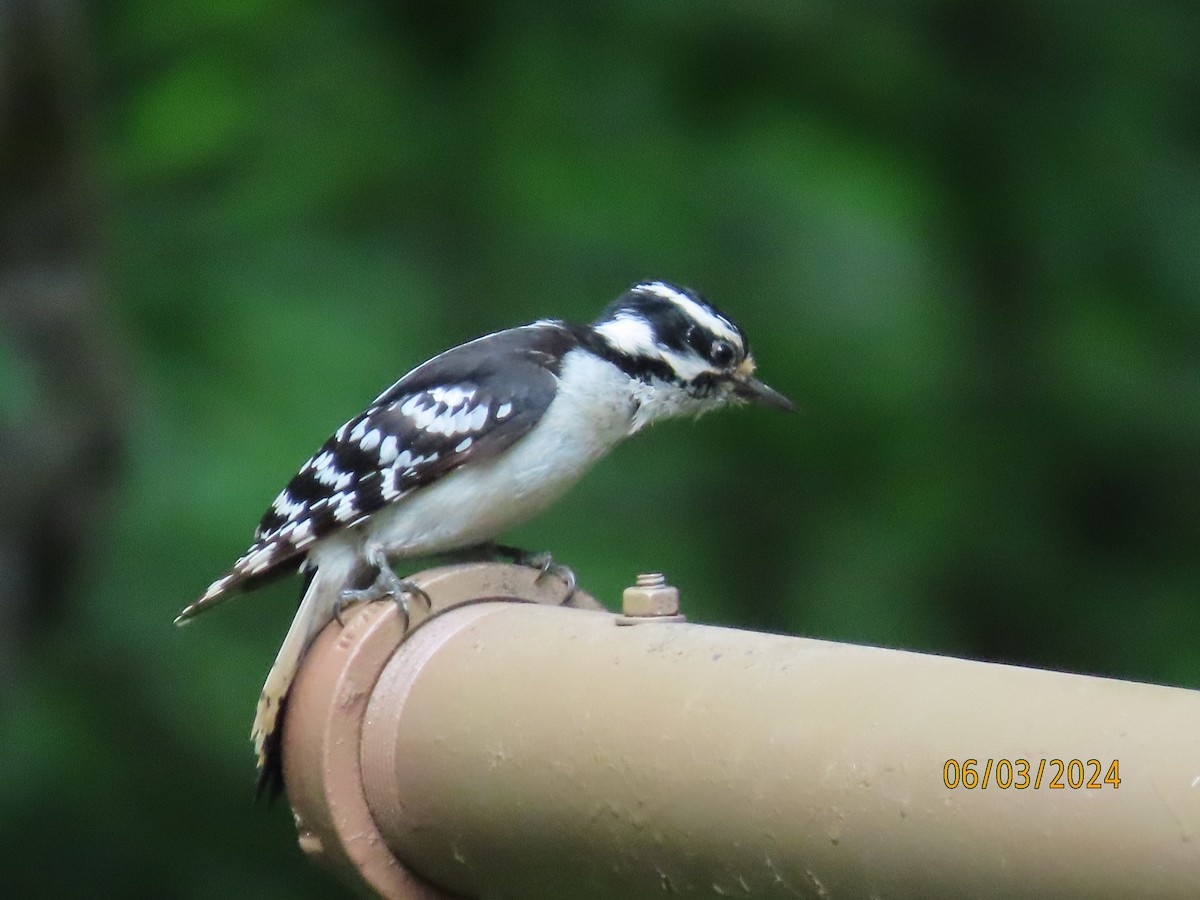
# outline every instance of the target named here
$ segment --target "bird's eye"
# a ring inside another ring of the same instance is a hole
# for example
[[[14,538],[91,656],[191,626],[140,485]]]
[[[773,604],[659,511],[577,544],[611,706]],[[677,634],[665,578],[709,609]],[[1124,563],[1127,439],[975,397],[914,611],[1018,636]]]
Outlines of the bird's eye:
[[[731,364],[735,357],[735,349],[729,342],[721,340],[716,340],[711,346],[709,355],[712,362],[716,365],[723,368]]]

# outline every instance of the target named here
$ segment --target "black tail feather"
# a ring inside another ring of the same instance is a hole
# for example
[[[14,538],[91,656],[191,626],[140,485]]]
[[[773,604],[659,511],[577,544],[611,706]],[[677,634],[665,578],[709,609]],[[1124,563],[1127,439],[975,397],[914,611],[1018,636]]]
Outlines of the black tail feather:
[[[264,739],[262,761],[259,768],[255,796],[255,801],[271,806],[284,791],[282,737],[288,699],[286,695],[280,700],[280,706],[273,731]],[[304,577],[298,603],[303,600],[316,574],[314,566],[302,569]]]
[[[280,703],[279,716],[275,730],[266,737],[263,748],[263,761],[259,768],[255,794],[255,801],[270,807],[284,791],[282,751],[282,724],[286,714],[287,698]]]

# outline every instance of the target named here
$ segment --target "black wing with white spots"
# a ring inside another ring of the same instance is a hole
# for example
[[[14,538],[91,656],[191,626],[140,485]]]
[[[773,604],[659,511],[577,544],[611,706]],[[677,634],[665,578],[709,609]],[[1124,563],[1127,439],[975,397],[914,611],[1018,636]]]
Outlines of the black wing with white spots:
[[[376,399],[369,408],[340,427],[298,471],[261,519],[252,545],[224,575],[178,617],[185,620],[234,591],[248,588],[299,567],[303,555],[317,541],[336,530],[353,527],[379,509],[432,482],[469,461],[493,457],[531,430],[554,398],[562,356],[578,342],[573,330],[558,322],[545,322],[488,335],[450,350],[417,367]]]

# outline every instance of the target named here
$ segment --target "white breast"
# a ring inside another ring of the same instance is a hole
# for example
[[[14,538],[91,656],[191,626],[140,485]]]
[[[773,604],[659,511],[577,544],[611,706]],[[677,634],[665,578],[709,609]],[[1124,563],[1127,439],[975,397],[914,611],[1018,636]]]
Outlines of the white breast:
[[[510,527],[534,517],[566,492],[591,466],[631,432],[635,406],[628,377],[612,365],[580,350],[571,350],[563,361],[557,394],[534,429],[494,459],[465,465],[375,514],[357,532],[364,539],[381,543],[389,557],[396,558],[445,552],[494,539]]]

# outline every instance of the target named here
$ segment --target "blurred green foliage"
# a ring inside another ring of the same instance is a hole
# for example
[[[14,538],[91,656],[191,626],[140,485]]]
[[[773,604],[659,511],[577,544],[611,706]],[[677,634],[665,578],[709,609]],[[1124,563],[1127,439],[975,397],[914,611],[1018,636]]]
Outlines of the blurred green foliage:
[[[664,570],[681,589],[690,619],[1200,687],[1200,53],[1200,17],[1192,4],[704,2],[573,4],[282,0],[108,0],[90,9],[89,34],[99,86],[93,150],[107,202],[102,227],[109,309],[133,393],[124,479],[105,541],[62,624],[25,657],[5,704],[0,811],[11,896],[328,897],[340,890],[301,859],[286,811],[254,809],[248,727],[259,685],[290,618],[297,584],[275,586],[176,632],[170,618],[234,559],[278,487],[329,432],[410,366],[475,334],[551,315],[587,320],[633,280],[656,276],[695,286],[739,320],[752,339],[764,378],[802,403],[802,418],[749,410],[654,429],[607,460],[552,512],[510,537],[570,562],[587,588],[612,603],[637,571]]]

